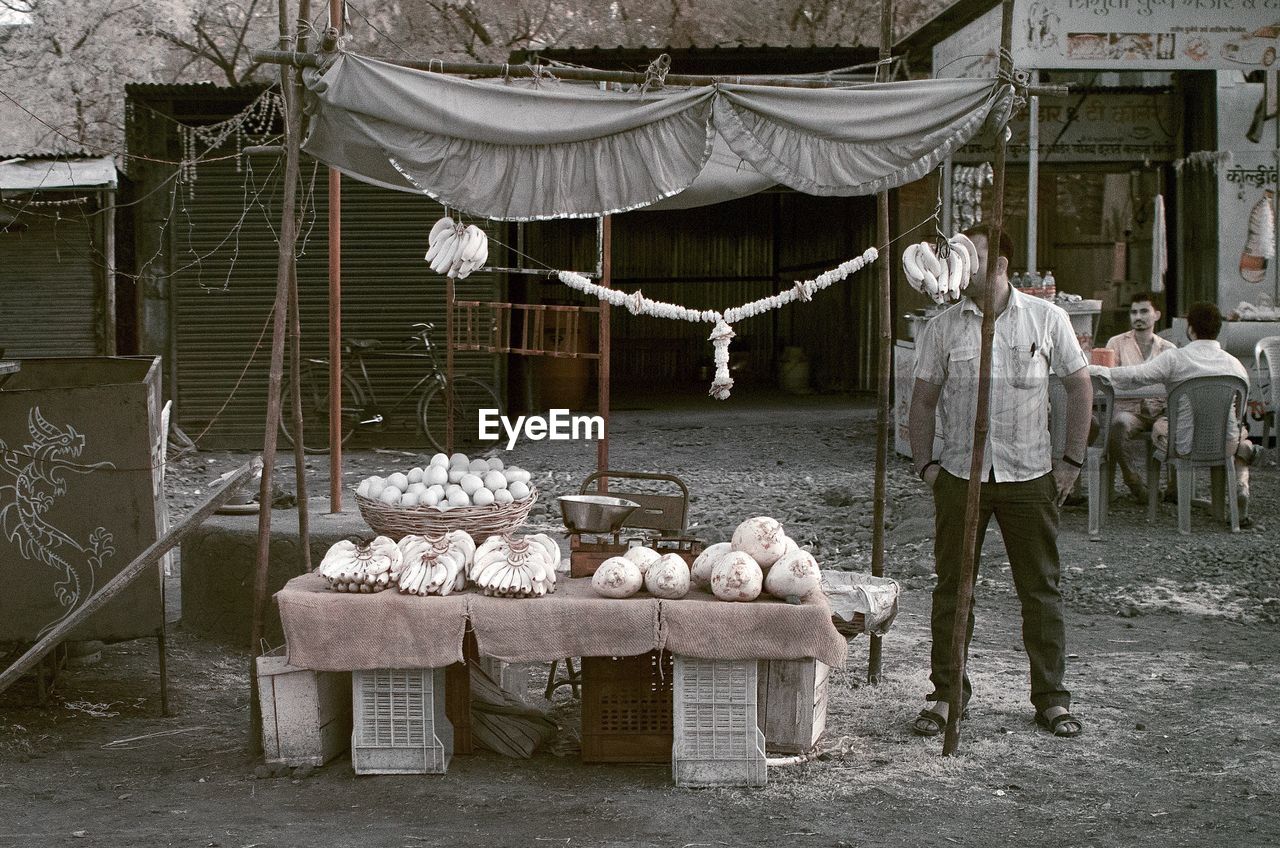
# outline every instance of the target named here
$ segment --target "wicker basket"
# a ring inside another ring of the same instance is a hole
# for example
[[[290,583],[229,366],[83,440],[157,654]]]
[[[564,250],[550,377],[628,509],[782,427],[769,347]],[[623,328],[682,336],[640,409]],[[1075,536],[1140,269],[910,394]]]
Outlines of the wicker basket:
[[[443,512],[433,507],[402,507],[391,505],[356,494],[357,505],[366,523],[377,533],[398,541],[407,535],[443,534],[453,530],[464,530],[477,539],[514,530],[524,524],[533,505],[537,499],[537,489],[531,486],[529,498],[503,505],[495,504],[487,506],[457,507]]]

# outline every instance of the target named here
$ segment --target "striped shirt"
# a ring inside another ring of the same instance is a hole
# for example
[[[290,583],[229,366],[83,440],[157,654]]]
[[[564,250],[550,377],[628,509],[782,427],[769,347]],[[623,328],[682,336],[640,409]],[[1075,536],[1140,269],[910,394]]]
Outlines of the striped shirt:
[[[1007,309],[996,318],[993,345],[990,421],[982,471],[984,481],[992,474],[1000,483],[1033,480],[1053,470],[1048,422],[1048,374],[1067,376],[1088,365],[1066,312],[1050,302],[1024,294],[1012,288]],[[970,472],[980,354],[982,311],[971,299],[966,298],[929,321],[917,343],[915,378],[941,386],[939,413],[943,446],[940,463],[948,473],[967,480]]]

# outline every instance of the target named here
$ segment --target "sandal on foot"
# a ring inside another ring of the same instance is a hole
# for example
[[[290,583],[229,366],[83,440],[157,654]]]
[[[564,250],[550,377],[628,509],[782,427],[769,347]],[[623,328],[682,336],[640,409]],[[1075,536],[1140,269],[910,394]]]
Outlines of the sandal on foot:
[[[929,737],[937,736],[945,730],[947,719],[936,711],[924,708],[912,722],[911,729],[918,735]],[[968,708],[961,713],[961,720],[968,718]]]
[[[1083,731],[1083,726],[1079,719],[1068,712],[1064,712],[1057,715],[1052,719],[1047,719],[1043,712],[1037,712],[1035,718],[1037,725],[1059,738],[1072,738],[1081,735]]]

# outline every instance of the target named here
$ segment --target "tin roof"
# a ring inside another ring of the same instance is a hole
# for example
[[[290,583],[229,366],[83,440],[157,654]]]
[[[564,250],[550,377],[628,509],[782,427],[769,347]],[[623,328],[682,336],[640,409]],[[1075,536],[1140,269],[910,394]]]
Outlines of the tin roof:
[[[10,157],[0,158],[0,189],[21,191],[50,190],[74,188],[115,188],[117,184],[117,173],[113,159],[109,157],[92,157],[58,156],[54,157]]]

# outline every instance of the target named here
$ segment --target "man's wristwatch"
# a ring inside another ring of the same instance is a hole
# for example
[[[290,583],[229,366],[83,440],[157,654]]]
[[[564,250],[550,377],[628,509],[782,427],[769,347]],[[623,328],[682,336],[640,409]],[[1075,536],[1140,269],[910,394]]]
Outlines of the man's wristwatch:
[[[940,462],[937,460],[932,460],[926,464],[918,471],[918,475],[923,481],[926,471],[932,466],[940,466]]]
[[[1065,455],[1062,457],[1062,461],[1073,467],[1077,469],[1083,469],[1084,463],[1073,459]]]

